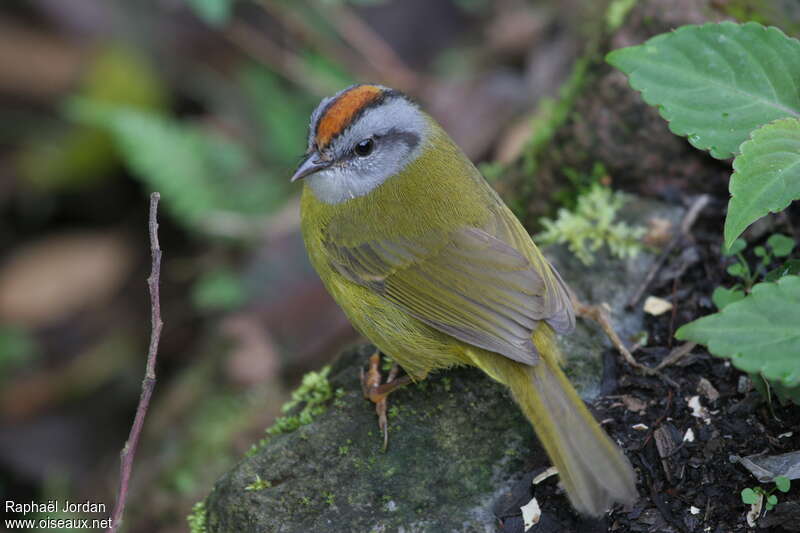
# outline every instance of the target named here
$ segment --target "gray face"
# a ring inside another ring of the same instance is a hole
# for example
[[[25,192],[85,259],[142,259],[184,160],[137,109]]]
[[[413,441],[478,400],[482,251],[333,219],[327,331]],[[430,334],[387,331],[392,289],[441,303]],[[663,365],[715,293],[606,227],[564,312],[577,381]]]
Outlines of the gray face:
[[[326,168],[313,173],[305,178],[311,190],[320,201],[330,204],[337,204],[366,194],[400,171],[418,156],[426,140],[429,126],[426,118],[418,108],[400,95],[388,97],[377,106],[368,109],[324,150],[320,154],[315,151],[313,132],[309,140],[309,157],[331,163]],[[312,116],[312,125],[327,102],[323,101]]]

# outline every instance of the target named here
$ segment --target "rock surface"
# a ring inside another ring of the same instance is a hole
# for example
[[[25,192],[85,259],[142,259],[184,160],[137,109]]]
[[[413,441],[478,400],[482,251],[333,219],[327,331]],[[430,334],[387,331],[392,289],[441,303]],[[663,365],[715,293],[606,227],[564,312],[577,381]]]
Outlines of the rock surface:
[[[208,531],[213,533],[340,531],[376,532],[401,531],[492,532],[509,508],[514,515],[530,498],[532,474],[550,465],[531,429],[504,388],[473,368],[463,368],[441,373],[390,396],[390,439],[388,452],[381,452],[381,437],[372,405],[362,398],[357,372],[372,350],[367,345],[344,352],[333,365],[329,382],[343,392],[319,418],[293,432],[274,437],[256,453],[242,461],[218,481],[206,501]],[[580,298],[590,303],[608,302],[621,337],[626,341],[642,329],[641,303],[634,312],[624,312],[624,306],[656,257],[645,251],[633,259],[620,261],[600,252],[593,267],[586,267],[561,247],[550,247],[545,251]],[[601,356],[608,342],[596,325],[579,319],[576,331],[564,342],[568,373],[587,399],[596,396],[603,371]],[[644,226],[652,218],[668,219],[676,226],[682,209],[639,200],[626,204],[624,218]],[[543,524],[550,520],[552,532],[562,527],[545,512]],[[554,490],[556,477],[542,483]],[[509,521],[503,531],[512,531]]]

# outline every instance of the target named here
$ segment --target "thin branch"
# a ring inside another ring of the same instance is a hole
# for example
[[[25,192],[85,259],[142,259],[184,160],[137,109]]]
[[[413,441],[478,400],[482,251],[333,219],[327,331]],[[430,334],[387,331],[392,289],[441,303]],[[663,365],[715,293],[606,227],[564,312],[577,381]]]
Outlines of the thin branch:
[[[374,70],[353,50],[344,45],[333,34],[320,30],[314,19],[300,13],[297,8],[300,3],[288,3],[282,0],[261,0],[258,4],[262,9],[281,24],[292,38],[301,42],[313,49],[324,54],[349,71],[358,74],[361,79],[371,79],[375,78]]]
[[[588,305],[583,303],[576,299],[573,299],[573,303],[576,312],[579,316],[590,319],[598,323],[614,346],[624,359],[629,365],[647,375],[655,375],[671,386],[679,388],[678,384],[673,380],[662,373],[657,369],[652,368],[637,361],[619,337],[614,328],[608,312],[605,308],[603,304],[597,305]]]
[[[331,23],[335,27],[341,38],[361,54],[375,71],[389,84],[402,91],[412,93],[417,92],[423,80],[407,65],[387,42],[352,10],[345,6],[339,5],[330,7],[324,10]]]
[[[632,308],[637,304],[671,252],[677,245],[689,232],[703,208],[707,205],[710,200],[708,195],[703,194],[696,198],[687,211],[682,221],[679,231],[667,245],[647,273],[642,283],[627,303],[627,308]]]
[[[690,353],[697,345],[697,343],[691,342],[687,342],[673,349],[668,356],[663,359],[655,368],[657,371],[662,369],[675,363]]]
[[[271,68],[293,83],[319,97],[326,96],[341,88],[332,85],[307,66],[297,54],[290,50],[277,45],[250,24],[240,20],[232,20],[229,25],[225,35],[231,42],[256,61]]]
[[[111,526],[107,529],[107,533],[115,533],[121,524],[127,497],[132,466],[136,450],[156,380],[155,368],[158,348],[163,323],[161,319],[159,289],[161,257],[161,252],[158,236],[157,210],[160,197],[159,192],[153,192],[150,197],[149,220],[149,233],[151,252],[151,272],[147,281],[148,285],[151,305],[151,334],[146,366],[146,372],[142,384],[142,390],[134,421],[127,441],[121,452],[120,481],[117,499],[112,516]]]

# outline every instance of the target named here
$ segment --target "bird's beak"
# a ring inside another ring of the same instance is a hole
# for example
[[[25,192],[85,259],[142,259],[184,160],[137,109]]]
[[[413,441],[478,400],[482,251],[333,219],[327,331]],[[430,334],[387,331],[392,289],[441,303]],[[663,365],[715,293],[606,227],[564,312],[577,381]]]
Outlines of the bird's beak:
[[[298,167],[291,178],[289,182],[295,182],[323,169],[327,168],[332,163],[319,159],[319,155],[315,153],[311,153],[306,158]]]

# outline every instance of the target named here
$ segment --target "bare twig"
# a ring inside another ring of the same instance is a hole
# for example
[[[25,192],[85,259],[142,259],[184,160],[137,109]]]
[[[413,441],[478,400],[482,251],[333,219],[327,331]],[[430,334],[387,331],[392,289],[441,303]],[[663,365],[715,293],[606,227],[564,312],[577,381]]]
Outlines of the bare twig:
[[[687,342],[673,349],[668,356],[663,359],[655,368],[655,370],[660,370],[675,363],[690,353],[698,344],[694,342]]]
[[[375,77],[375,72],[355,51],[345,45],[332,33],[321,31],[313,19],[302,14],[297,8],[301,3],[289,3],[282,0],[262,0],[257,3],[273,18],[283,25],[292,38],[300,41],[331,58],[334,62],[346,67],[348,71],[355,73],[362,79],[371,79]]]
[[[693,202],[687,211],[681,223],[680,230],[667,245],[647,273],[642,283],[627,303],[628,308],[634,307],[639,301],[645,292],[671,252],[688,233],[695,222],[700,212],[707,204],[710,200],[710,196],[704,194],[697,197]]]
[[[151,305],[151,335],[147,358],[145,377],[142,382],[142,390],[134,421],[127,441],[121,452],[120,481],[117,499],[112,516],[112,522],[106,533],[115,533],[121,524],[127,497],[133,461],[152,393],[156,382],[155,367],[160,336],[163,324],[161,318],[159,289],[160,275],[161,253],[158,237],[157,209],[160,195],[157,191],[150,195],[149,222],[149,233],[151,252],[151,272],[147,281],[148,285]]]
[[[231,42],[255,60],[271,68],[298,86],[319,97],[328,95],[341,88],[332,85],[309,68],[302,59],[293,52],[274,43],[251,25],[240,20],[232,20],[225,34]]]
[[[421,79],[399,56],[383,38],[377,33],[352,10],[344,5],[338,5],[327,8],[325,12],[341,37],[362,55],[374,70],[389,84],[402,91],[413,93],[420,87]]]
[[[673,380],[663,374],[657,369],[652,368],[637,361],[619,337],[614,328],[607,310],[602,305],[588,305],[581,302],[574,298],[573,303],[577,314],[585,318],[589,318],[599,324],[614,346],[623,357],[628,364],[647,375],[655,375],[671,386],[678,388],[678,384]]]

